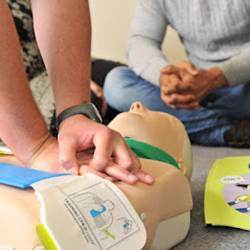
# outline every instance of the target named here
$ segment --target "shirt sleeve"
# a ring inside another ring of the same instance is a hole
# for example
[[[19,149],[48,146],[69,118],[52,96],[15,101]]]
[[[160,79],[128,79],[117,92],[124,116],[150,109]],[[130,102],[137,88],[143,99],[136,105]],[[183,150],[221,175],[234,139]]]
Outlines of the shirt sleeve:
[[[133,69],[135,73],[143,78],[148,81],[154,84],[159,86],[160,70],[163,67],[169,64],[166,58],[161,49],[161,47],[166,31],[168,24],[167,19],[163,11],[160,0],[138,0],[137,3],[134,17],[132,21],[131,29],[129,37],[129,41],[127,55],[128,62],[129,66]]]
[[[230,85],[235,85],[250,82],[250,47],[248,48],[247,48],[237,55],[222,63],[217,66],[220,66],[223,71],[226,78]]]

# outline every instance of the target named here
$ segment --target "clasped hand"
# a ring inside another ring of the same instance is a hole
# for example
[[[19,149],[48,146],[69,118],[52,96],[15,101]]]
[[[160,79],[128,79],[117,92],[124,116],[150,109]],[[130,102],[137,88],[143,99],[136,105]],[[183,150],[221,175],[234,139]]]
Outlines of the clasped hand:
[[[223,87],[229,85],[222,71],[219,67],[213,67],[209,69],[205,70],[199,70],[193,65],[187,61],[182,61],[176,65],[167,66],[161,70],[160,81],[161,95],[161,99],[169,106],[173,108],[188,109],[195,109],[199,107],[199,103],[212,91],[217,88]]]

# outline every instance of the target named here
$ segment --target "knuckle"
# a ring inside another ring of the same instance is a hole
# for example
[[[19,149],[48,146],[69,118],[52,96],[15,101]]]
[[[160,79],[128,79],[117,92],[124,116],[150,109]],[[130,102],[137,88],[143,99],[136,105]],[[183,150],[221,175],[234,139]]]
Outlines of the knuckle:
[[[108,164],[108,160],[106,159],[101,159],[97,158],[99,159],[94,159],[91,164],[91,167],[95,169],[100,171],[104,170],[107,166]]]
[[[172,102],[172,97],[170,96],[166,96],[165,99],[167,103],[171,104]]]
[[[168,103],[168,99],[166,95],[162,94],[161,97],[162,101]]]
[[[195,87],[191,84],[189,84],[189,90],[191,91],[195,91]]]
[[[172,83],[172,86],[175,90],[177,88],[178,84],[178,83],[175,79]]]
[[[70,135],[64,134],[60,133],[62,134],[58,134],[58,140],[59,144],[66,143],[72,143],[73,141],[73,137],[68,136]]]
[[[183,77],[183,79],[187,86],[191,84],[190,83],[193,79],[193,77],[189,74],[185,74]]]
[[[171,82],[175,80],[176,79],[176,75],[172,74],[168,76],[168,82]]]
[[[60,141],[64,140],[66,140],[64,139],[68,137],[64,134],[59,132],[58,135],[57,139],[58,137],[58,141]]]
[[[176,102],[178,98],[176,94],[174,94],[170,97],[170,101],[173,103]]]
[[[101,132],[100,130],[102,136],[108,139],[112,138],[114,134],[114,131],[106,126],[102,126]]]
[[[163,94],[167,92],[168,88],[166,87],[162,87],[161,90],[161,94]]]
[[[63,143],[65,140],[65,136],[58,135],[57,139],[59,144],[59,145]]]
[[[192,101],[195,99],[193,95],[191,95],[187,97],[187,100]]]
[[[135,170],[140,170],[141,168],[141,164],[138,158],[135,156],[134,159],[134,163],[133,161],[134,167],[137,169]]]
[[[121,139],[123,138],[120,132],[112,130],[112,137],[115,137]]]
[[[174,104],[176,102],[174,102],[173,98],[169,98],[168,101],[169,104]]]
[[[125,161],[124,160],[123,167],[124,167],[128,169],[130,169],[134,167],[135,166],[134,161],[130,158],[128,159]]]

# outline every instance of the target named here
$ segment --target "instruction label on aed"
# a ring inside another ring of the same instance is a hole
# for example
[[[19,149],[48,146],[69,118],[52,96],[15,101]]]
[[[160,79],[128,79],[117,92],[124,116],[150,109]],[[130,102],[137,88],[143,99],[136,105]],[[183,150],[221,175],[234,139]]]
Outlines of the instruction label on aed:
[[[113,183],[91,174],[84,176],[68,176],[58,177],[39,182],[33,185],[37,195],[42,204],[41,209],[41,221],[47,229],[58,248],[63,250],[72,249],[78,250],[83,249],[99,249],[103,250],[110,249],[129,249],[132,245],[134,249],[142,249],[146,241],[146,233],[143,223],[126,197]]]

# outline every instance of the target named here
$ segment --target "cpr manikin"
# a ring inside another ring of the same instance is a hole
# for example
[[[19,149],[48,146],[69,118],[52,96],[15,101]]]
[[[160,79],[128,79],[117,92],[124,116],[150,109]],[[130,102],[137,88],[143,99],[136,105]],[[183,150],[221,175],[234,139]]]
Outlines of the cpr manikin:
[[[143,169],[156,178],[154,185],[150,186],[140,183],[133,186],[119,182],[115,183],[126,196],[142,219],[146,229],[147,235],[147,241],[144,249],[155,249],[160,250],[167,249],[178,243],[186,237],[190,224],[190,211],[192,207],[192,201],[190,188],[188,180],[191,174],[192,161],[191,152],[191,146],[187,135],[182,123],[172,116],[164,113],[156,112],[152,112],[139,103],[134,103],[129,112],[122,113],[115,118],[108,126],[121,133],[124,137],[128,137],[151,145],[166,151],[178,161],[181,167],[181,171],[166,163],[147,159],[140,159]],[[5,246],[12,247],[17,250],[24,250],[35,249],[41,245],[35,229],[39,223],[39,203],[32,190],[25,191],[1,185],[0,186],[0,248]],[[112,209],[111,205],[108,206]]]

